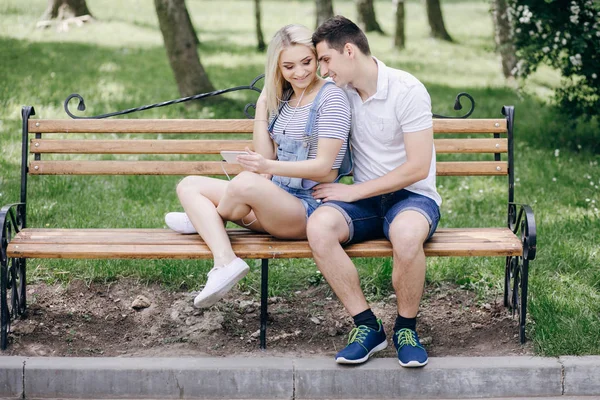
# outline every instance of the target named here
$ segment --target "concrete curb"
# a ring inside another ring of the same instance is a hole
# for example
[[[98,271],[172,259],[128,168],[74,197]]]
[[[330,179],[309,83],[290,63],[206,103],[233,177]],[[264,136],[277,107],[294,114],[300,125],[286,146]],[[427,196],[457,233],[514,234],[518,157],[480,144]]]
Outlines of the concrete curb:
[[[406,369],[399,366],[396,359],[376,358],[361,366],[348,367],[336,365],[330,358],[220,358],[58,358],[0,357],[0,397],[55,398],[129,398],[133,399],[164,398],[195,399],[393,399],[434,399],[510,397],[551,397],[593,395],[600,396],[600,356],[551,358],[531,357],[454,357],[430,358],[429,365],[422,369]]]

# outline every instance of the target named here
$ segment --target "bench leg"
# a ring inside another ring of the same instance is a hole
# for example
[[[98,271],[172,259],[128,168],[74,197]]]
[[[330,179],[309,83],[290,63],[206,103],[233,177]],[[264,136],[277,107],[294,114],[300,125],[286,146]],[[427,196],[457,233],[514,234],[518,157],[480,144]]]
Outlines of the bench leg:
[[[23,258],[7,258],[7,248],[14,234],[18,233],[23,225],[23,220],[24,204],[4,206],[0,211],[0,321],[0,349],[5,350],[8,345],[8,334],[10,331],[10,321],[17,317],[25,317],[26,313],[26,260]]]
[[[511,256],[506,258],[504,305],[511,309],[513,316],[518,313],[520,343],[523,344],[526,340],[526,334],[525,330],[526,326],[527,306],[528,286],[529,262],[534,260],[536,255],[537,231],[534,215],[532,210],[528,205],[512,203],[511,201],[508,208],[508,226],[521,240],[523,248],[523,254],[520,256]]]
[[[526,334],[525,330],[526,326],[528,283],[528,274],[529,260],[522,257],[507,257],[505,276],[505,284],[504,303],[512,312],[513,318],[517,313],[519,320],[519,335],[521,344],[525,343],[526,339]]]
[[[267,327],[268,315],[267,309],[268,305],[268,259],[262,259],[261,268],[261,303],[260,326],[260,349],[266,350],[266,331]]]
[[[8,341],[8,329],[9,325],[10,315],[8,307],[7,291],[8,283],[8,268],[7,261],[3,256],[1,261],[0,282],[0,318],[1,322],[0,343],[0,349],[4,351],[7,347]]]

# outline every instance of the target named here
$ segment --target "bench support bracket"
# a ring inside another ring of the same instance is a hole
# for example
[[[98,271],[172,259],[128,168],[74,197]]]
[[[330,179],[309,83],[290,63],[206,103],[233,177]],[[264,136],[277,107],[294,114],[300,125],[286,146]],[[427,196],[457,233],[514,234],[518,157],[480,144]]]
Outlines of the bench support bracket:
[[[535,221],[532,209],[527,205],[521,205],[513,203],[509,203],[508,214],[509,218],[508,225],[511,230],[520,237],[523,248],[523,256],[510,256],[506,258],[505,277],[504,305],[512,311],[513,316],[517,313],[519,320],[519,330],[520,342],[523,344],[526,340],[525,330],[526,326],[527,304],[529,261],[535,260],[536,250],[536,242],[537,238]]]
[[[0,314],[1,327],[0,338],[0,349],[5,350],[8,344],[8,334],[10,330],[10,321],[19,317],[24,318],[26,315],[26,260],[23,258],[7,258],[7,248],[13,236],[17,234],[23,227],[25,214],[25,203],[18,203],[3,207],[0,211]]]

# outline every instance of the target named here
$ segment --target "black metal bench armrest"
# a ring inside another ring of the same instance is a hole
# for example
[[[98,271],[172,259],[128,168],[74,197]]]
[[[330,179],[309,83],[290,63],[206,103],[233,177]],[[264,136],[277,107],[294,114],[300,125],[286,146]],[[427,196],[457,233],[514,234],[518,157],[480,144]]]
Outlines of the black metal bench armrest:
[[[536,255],[537,229],[533,210],[529,205],[512,202],[508,204],[508,227],[516,234],[520,233],[521,240],[523,244],[523,258],[527,260],[534,260]]]

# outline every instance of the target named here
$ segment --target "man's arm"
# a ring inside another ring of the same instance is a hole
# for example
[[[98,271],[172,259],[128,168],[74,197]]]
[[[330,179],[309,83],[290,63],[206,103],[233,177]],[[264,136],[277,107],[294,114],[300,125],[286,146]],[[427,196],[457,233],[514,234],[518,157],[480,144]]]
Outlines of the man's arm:
[[[382,177],[357,184],[352,185],[336,184],[321,184],[316,187],[312,195],[324,201],[336,200],[350,202],[400,190],[408,186],[426,178],[429,172],[431,160],[433,155],[433,129],[429,128],[424,130],[404,134],[405,147],[407,158],[406,162]]]

